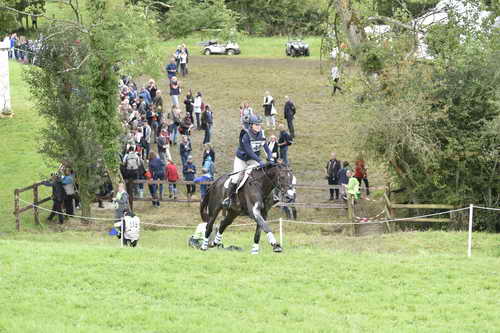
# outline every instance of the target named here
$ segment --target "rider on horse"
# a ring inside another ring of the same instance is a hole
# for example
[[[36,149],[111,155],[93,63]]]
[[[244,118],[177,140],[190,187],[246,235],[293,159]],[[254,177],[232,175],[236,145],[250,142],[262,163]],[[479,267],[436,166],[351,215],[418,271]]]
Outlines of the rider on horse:
[[[225,198],[223,202],[223,207],[228,208],[234,200],[240,177],[243,173],[243,171],[249,172],[251,167],[264,166],[264,163],[261,158],[260,155],[261,148],[263,147],[270,161],[272,158],[272,154],[266,142],[264,133],[262,129],[262,119],[258,116],[252,115],[249,120],[250,127],[247,129],[243,128],[240,137],[239,144],[234,161],[233,168],[233,173],[230,179]]]

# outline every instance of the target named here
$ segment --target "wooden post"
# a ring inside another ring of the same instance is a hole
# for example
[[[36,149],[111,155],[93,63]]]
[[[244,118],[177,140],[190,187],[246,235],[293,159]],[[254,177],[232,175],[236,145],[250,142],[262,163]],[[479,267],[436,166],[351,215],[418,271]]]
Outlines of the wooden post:
[[[19,202],[19,190],[17,189],[15,189],[14,193],[15,197],[14,208],[14,213],[16,220],[16,229],[19,233],[20,229],[20,225]]]
[[[353,219],[353,198],[350,193],[347,193],[347,199],[348,213],[348,217],[349,221],[352,221]]]
[[[34,219],[36,224],[39,225],[40,225],[39,214],[38,205],[39,197],[38,186],[36,183],[33,188],[33,205]]]

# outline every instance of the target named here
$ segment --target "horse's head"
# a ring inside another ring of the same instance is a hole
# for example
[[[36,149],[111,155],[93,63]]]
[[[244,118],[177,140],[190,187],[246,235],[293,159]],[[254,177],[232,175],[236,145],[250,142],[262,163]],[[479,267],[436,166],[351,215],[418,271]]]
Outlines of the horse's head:
[[[274,164],[267,167],[268,169],[267,173],[271,174],[273,181],[273,187],[279,192],[280,196],[287,195],[289,191],[295,192],[296,179],[292,172],[292,170],[287,166],[283,164]]]

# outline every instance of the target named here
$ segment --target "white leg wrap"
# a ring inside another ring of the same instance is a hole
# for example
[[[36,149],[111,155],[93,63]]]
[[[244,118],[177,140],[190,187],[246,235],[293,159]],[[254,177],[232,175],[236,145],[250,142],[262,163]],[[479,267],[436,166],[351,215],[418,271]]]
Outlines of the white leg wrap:
[[[208,249],[209,240],[208,238],[204,238],[201,248],[205,250]]]
[[[273,234],[274,233],[270,232],[268,234],[267,232],[267,237],[270,244],[273,245],[277,243],[276,239]]]
[[[251,254],[258,254],[259,252],[259,244],[256,244],[254,243],[251,250]]]
[[[222,242],[223,237],[222,234],[221,235],[218,231],[217,233],[214,240],[214,244],[216,244],[216,245]]]

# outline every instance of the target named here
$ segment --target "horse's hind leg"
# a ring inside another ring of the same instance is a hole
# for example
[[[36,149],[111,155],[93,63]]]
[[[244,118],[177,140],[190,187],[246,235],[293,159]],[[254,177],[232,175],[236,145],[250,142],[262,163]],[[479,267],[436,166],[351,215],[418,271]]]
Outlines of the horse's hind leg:
[[[208,220],[204,239],[200,248],[200,249],[204,251],[208,249],[209,242],[209,238],[211,234],[213,229],[213,225],[220,211],[220,207],[211,214],[209,209],[209,218]]]
[[[214,241],[214,246],[217,246],[222,245],[222,241],[223,237],[222,235],[227,227],[228,227],[239,214],[233,210],[229,210],[224,218],[221,222],[219,229],[216,234]]]

